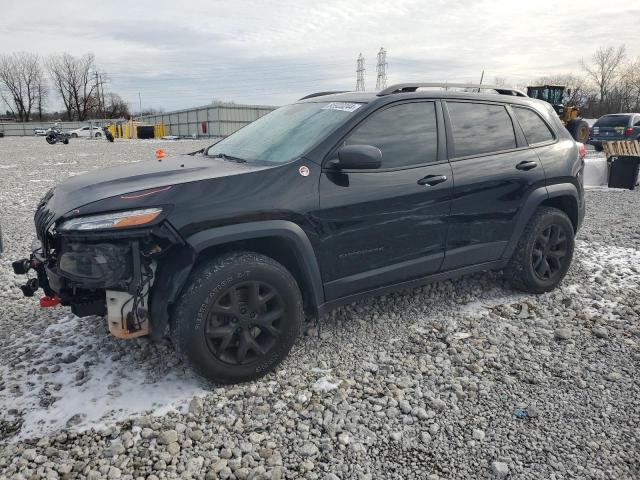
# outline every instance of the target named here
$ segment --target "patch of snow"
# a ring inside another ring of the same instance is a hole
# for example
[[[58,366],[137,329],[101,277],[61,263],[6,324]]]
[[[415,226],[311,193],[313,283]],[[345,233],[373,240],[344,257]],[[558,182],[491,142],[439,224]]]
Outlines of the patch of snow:
[[[607,186],[607,179],[608,171],[606,158],[602,156],[592,158],[588,157],[584,160],[585,164],[584,169],[584,186]]]
[[[339,386],[339,381],[338,383],[332,382],[329,377],[322,377],[315,382],[312,386],[312,390],[318,393],[326,393],[330,391],[336,390]]]
[[[44,332],[25,339],[22,344],[35,346],[30,352],[27,346],[24,352],[16,352],[21,358],[11,365],[0,365],[0,376],[4,381],[6,388],[0,392],[0,410],[6,412],[12,409],[20,410],[23,423],[20,432],[13,440],[43,435],[62,428],[67,424],[78,430],[98,428],[133,415],[143,414],[162,415],[172,410],[184,411],[192,397],[206,393],[206,386],[203,381],[190,372],[174,368],[156,378],[140,367],[139,360],[125,354],[120,354],[112,348],[105,348],[106,330],[102,330],[103,336],[91,331],[85,323],[105,320],[94,318],[80,318],[72,315],[60,319],[57,323],[51,324]]]

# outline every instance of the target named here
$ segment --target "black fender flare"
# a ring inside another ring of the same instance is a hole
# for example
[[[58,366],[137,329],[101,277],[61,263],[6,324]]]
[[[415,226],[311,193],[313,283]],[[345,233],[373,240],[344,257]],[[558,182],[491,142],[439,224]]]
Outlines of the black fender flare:
[[[164,334],[169,318],[168,306],[177,299],[195,263],[198,254],[211,247],[243,240],[252,240],[270,237],[282,238],[292,246],[292,253],[295,257],[305,281],[309,300],[314,311],[325,302],[324,290],[320,271],[314,249],[307,235],[299,225],[290,221],[282,220],[268,220],[221,226],[201,231],[186,238],[186,246],[160,266],[152,291],[150,302],[152,325],[152,336],[157,339]]]
[[[578,207],[580,204],[580,197],[576,186],[573,183],[568,182],[538,187],[530,192],[525,201],[518,219],[511,236],[511,238],[503,254],[502,258],[507,259],[511,258],[520,239],[521,235],[536,209],[546,200],[557,197],[569,196],[574,198]]]

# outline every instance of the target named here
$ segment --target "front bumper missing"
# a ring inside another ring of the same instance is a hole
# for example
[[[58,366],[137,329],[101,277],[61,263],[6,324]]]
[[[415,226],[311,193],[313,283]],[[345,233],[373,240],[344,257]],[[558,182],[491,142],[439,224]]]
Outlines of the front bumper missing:
[[[116,337],[126,339],[150,334],[149,295],[154,280],[155,262],[141,247],[141,238],[133,238],[128,240],[103,241],[96,243],[69,241],[59,242],[64,245],[61,255],[54,252],[45,252],[38,246],[28,258],[13,262],[14,272],[18,274],[25,274],[31,277],[21,288],[25,296],[32,296],[40,287],[46,295],[40,301],[41,306],[46,307],[60,304],[71,307],[72,312],[80,317],[93,315],[102,316],[106,315],[110,332]]]

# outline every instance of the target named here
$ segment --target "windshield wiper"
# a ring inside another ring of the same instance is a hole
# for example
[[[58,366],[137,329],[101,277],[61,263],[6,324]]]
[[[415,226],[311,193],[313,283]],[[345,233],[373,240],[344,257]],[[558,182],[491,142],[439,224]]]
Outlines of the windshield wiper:
[[[215,158],[221,158],[224,160],[229,161],[233,161],[239,163],[245,163],[248,161],[245,159],[225,154],[226,153],[217,153],[219,154],[210,155],[208,156]]]

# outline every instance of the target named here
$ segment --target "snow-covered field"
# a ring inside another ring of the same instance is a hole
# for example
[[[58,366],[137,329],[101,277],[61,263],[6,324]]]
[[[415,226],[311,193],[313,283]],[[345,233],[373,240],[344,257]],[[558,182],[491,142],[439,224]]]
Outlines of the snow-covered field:
[[[35,203],[49,187],[66,177],[116,163],[153,158],[156,147],[171,153],[200,149],[207,141],[142,141],[132,142],[76,141],[67,146],[48,146],[42,138],[0,138],[0,215],[6,251],[0,262],[0,478],[306,478],[310,479],[365,478],[477,479],[482,478],[545,479],[555,478],[640,479],[640,379],[640,193],[599,188],[587,192],[588,213],[571,271],[559,289],[546,295],[530,296],[512,291],[495,272],[400,292],[342,308],[321,319],[319,332],[310,326],[281,368],[255,383],[228,387],[210,385],[193,376],[175,357],[170,342],[123,341],[110,337],[104,319],[78,319],[61,307],[41,310],[34,299],[24,299],[17,287],[21,280],[10,271],[10,259],[27,255],[33,234],[32,214]]]

